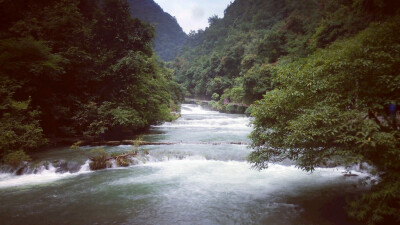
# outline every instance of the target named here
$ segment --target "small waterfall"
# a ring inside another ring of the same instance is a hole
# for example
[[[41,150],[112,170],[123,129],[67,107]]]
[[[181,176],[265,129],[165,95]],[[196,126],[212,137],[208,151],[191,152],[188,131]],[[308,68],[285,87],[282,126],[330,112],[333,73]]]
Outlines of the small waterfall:
[[[260,171],[251,169],[251,165],[246,161],[246,157],[251,151],[247,145],[238,143],[250,143],[248,136],[252,128],[248,126],[250,118],[243,115],[231,115],[208,110],[196,105],[184,104],[182,108],[182,117],[175,121],[154,127],[143,138],[143,142],[160,144],[137,146],[124,145],[102,147],[107,156],[108,168],[94,172],[89,169],[90,161],[88,156],[95,147],[82,147],[78,149],[63,148],[44,151],[32,157],[44,161],[39,163],[29,163],[16,169],[5,167],[0,168],[0,217],[8,224],[42,224],[44,218],[51,224],[246,224],[346,224],[345,213],[340,211],[343,206],[344,198],[360,193],[360,180],[367,180],[370,175],[361,171],[366,165],[345,168],[327,164],[327,168],[318,168],[311,174],[297,168],[289,162],[283,164],[270,164],[268,169]],[[332,212],[332,218],[344,217],[336,221],[326,218],[325,212]],[[118,156],[122,157],[123,161],[115,162]],[[89,207],[91,216],[86,213]],[[350,171],[351,175],[343,176]]]
[[[204,161],[210,160],[226,162],[233,161],[243,162],[249,167],[246,162],[246,156],[252,151],[245,145],[236,145],[231,143],[245,143],[249,142],[246,136],[250,133],[249,118],[243,115],[231,115],[205,109],[197,105],[186,104],[182,106],[182,117],[175,121],[152,127],[157,136],[159,132],[164,133],[170,133],[169,137],[164,137],[163,141],[169,141],[178,143],[174,145],[158,146],[143,146],[136,157],[127,158],[129,167],[155,163],[184,160],[189,161],[197,160]],[[26,163],[17,168],[5,166],[0,167],[0,187],[13,186],[51,181],[71,176],[90,172],[89,164],[92,161],[88,160],[83,164],[73,160],[54,160],[52,161],[45,161],[38,163]],[[133,147],[131,146],[120,146],[114,148],[120,148],[122,154]],[[108,168],[119,168],[115,160],[110,160]],[[348,168],[343,171],[361,171],[356,168]],[[87,152],[92,148],[83,147],[83,150]],[[75,154],[77,153],[71,152],[67,154]]]
[[[0,188],[16,186],[24,185],[37,184],[51,182],[61,179],[82,174],[91,172],[89,168],[89,159],[84,164],[79,166],[75,167],[76,163],[67,163],[64,161],[57,162],[55,163],[43,162],[39,164],[33,164],[27,163],[23,166],[16,169],[10,167],[2,166],[0,173]],[[70,168],[67,168],[69,164]],[[71,167],[74,164],[74,168]]]

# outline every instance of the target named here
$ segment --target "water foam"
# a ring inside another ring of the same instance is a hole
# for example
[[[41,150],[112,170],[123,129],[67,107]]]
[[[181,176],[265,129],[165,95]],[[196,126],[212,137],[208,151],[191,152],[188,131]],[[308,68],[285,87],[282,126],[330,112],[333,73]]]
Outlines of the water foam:
[[[179,160],[175,160],[148,162],[138,166],[146,168],[154,169],[158,172],[148,175],[131,178],[126,177],[112,184],[117,185],[136,184],[169,183],[174,182],[179,184],[179,188],[175,190],[178,193],[167,193],[174,196],[200,194],[206,196],[213,196],[231,193],[237,196],[246,196],[263,195],[283,192],[295,194],[297,189],[306,189],[311,186],[315,187],[327,185],[328,183],[347,182],[352,179],[356,182],[360,178],[368,175],[355,172],[360,177],[352,178],[347,178],[342,175],[345,168],[341,167],[335,168],[318,168],[312,173],[305,172],[293,166],[287,166],[275,164],[271,164],[268,169],[261,171],[252,169],[248,162],[209,160],[199,156],[194,156]]]
[[[75,173],[65,172],[67,173],[60,173],[56,172],[57,168],[50,164],[47,169],[44,169],[37,173],[30,174],[26,174],[18,176],[13,173],[0,173],[0,188],[4,188],[17,186],[32,185],[47,183],[53,182],[57,180],[64,179],[69,177],[76,176],[81,174],[90,173],[89,164],[89,159],[81,167],[79,171]]]
[[[248,125],[250,121],[249,120],[248,118],[244,117],[231,118],[227,117],[228,118],[210,118],[194,120],[180,119],[174,122],[168,123],[159,126],[157,127],[166,128],[186,128],[184,127],[191,128],[225,128],[240,129],[244,129],[248,130],[251,129]]]
[[[208,110],[198,105],[188,104],[183,104],[181,107],[181,115],[194,115],[211,114],[220,114],[219,112],[215,111]]]
[[[182,117],[175,121],[163,124],[159,126],[154,126],[160,128],[197,128],[201,128],[212,129],[217,128],[249,131],[251,128],[249,127],[250,119],[244,116],[234,116],[226,114],[208,110],[200,106],[196,105],[183,105],[181,113]]]

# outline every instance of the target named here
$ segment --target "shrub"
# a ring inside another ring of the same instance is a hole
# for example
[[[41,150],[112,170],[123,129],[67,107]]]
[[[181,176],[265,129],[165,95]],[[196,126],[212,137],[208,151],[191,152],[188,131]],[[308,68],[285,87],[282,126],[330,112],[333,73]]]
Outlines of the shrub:
[[[220,96],[218,93],[213,93],[211,98],[213,99],[211,100],[218,101]]]
[[[253,108],[254,107],[250,106],[245,110],[245,114],[250,115],[252,113],[253,109]]]
[[[117,157],[116,160],[116,165],[119,167],[126,167],[130,166],[130,165],[132,162],[132,160],[125,158],[121,157]]]
[[[226,112],[231,113],[235,113],[236,111],[236,106],[233,104],[228,104],[226,107]]]
[[[70,148],[72,149],[76,149],[74,150],[79,149],[79,147],[84,143],[82,141],[78,141],[74,143],[73,143]]]
[[[99,170],[104,169],[110,167],[108,163],[107,162],[108,155],[107,154],[104,150],[105,149],[96,149],[91,151],[91,156],[88,158],[90,158],[92,162],[89,165],[90,169],[93,170]]]
[[[14,167],[18,167],[22,162],[27,161],[31,161],[31,158],[22,150],[17,150],[19,151],[14,151],[5,155],[3,159],[4,163]]]

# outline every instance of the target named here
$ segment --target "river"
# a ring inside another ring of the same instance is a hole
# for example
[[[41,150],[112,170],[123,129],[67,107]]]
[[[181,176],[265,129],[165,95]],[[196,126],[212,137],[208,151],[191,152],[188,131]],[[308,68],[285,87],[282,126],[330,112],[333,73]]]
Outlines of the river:
[[[346,199],[359,191],[357,185],[364,174],[358,173],[359,177],[343,177],[344,168],[318,168],[314,173],[308,173],[289,165],[270,165],[269,169],[261,171],[254,170],[245,159],[251,149],[236,142],[249,143],[248,135],[251,131],[249,125],[249,118],[242,115],[231,115],[208,110],[197,105],[183,104],[182,109],[182,117],[176,121],[152,127],[148,134],[143,137],[145,141],[158,142],[173,142],[178,144],[161,146],[141,146],[141,150],[147,149],[150,154],[137,158],[135,165],[124,168],[113,168],[97,171],[90,171],[88,167],[87,153],[92,147],[83,147],[79,149],[61,148],[53,149],[32,155],[36,162],[46,161],[51,162],[40,169],[24,171],[24,175],[18,176],[9,171],[0,172],[0,224],[176,224],[227,224],[314,225],[355,224],[349,221],[343,209]],[[108,153],[128,151],[132,146],[103,147]]]

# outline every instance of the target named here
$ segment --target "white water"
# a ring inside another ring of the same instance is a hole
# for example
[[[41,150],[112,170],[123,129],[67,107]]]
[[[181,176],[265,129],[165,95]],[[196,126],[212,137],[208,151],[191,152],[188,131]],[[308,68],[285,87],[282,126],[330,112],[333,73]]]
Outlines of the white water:
[[[124,179],[119,182],[126,184],[131,182],[136,183],[150,183],[163,180],[165,181],[172,180],[180,180],[183,188],[185,192],[192,192],[207,191],[215,193],[235,192],[237,194],[257,194],[262,195],[267,193],[282,192],[291,192],[302,187],[324,185],[328,182],[344,181],[342,172],[345,168],[320,168],[312,173],[308,173],[299,169],[294,166],[288,166],[272,164],[267,170],[260,171],[251,169],[251,165],[246,162],[208,160],[197,157],[189,157],[188,159],[182,160],[171,160],[160,163],[156,162],[143,164],[142,166],[156,168],[158,172],[151,175],[132,179]],[[364,177],[363,173],[354,172],[354,173]]]
[[[250,132],[249,118],[239,115],[230,115],[207,110],[197,105],[182,105],[181,119],[159,126],[154,126],[149,134],[144,137],[146,141],[158,142],[182,142],[176,145],[156,146],[142,146],[151,154],[142,155],[135,160],[135,164],[127,168],[113,168],[89,173],[88,160],[77,173],[59,173],[53,165],[34,174],[28,174],[17,176],[11,173],[0,174],[0,199],[4,200],[3,206],[0,205],[0,219],[11,224],[39,224],[45,216],[48,224],[264,224],[281,225],[300,224],[308,225],[335,224],[350,224],[341,210],[343,203],[335,203],[327,211],[333,213],[330,219],[322,209],[328,204],[354,192],[354,187],[365,174],[354,172],[360,177],[343,177],[344,168],[318,168],[312,173],[305,172],[293,166],[277,165],[271,164],[267,170],[259,171],[252,169],[245,157],[252,151],[247,146],[228,144],[232,142],[250,142],[247,136]],[[76,151],[65,149],[55,150],[41,156],[46,160],[65,159],[70,156],[72,160],[82,160],[82,152],[90,151],[89,147]],[[105,147],[110,154],[131,150],[132,146]],[[29,191],[19,191],[18,187],[30,186]],[[25,212],[34,211],[34,214],[20,214],[22,205]],[[219,145],[212,145],[216,142],[223,143]]]
[[[182,105],[181,110],[181,115],[207,115],[216,114],[220,114],[219,112],[215,111],[206,110],[202,107],[198,105]]]
[[[245,162],[245,157],[249,151],[243,149],[247,147],[233,145],[223,146],[223,148],[232,148],[224,152],[225,155],[234,155],[242,152],[247,153],[242,156],[242,160],[236,161],[231,161],[228,156],[228,162],[221,157],[223,161],[215,160],[207,160],[210,158],[218,158],[218,156],[212,157],[212,152],[218,147],[214,146],[199,146],[203,148],[190,151],[197,144],[185,144],[183,141],[182,144],[166,147],[179,150],[162,152],[158,151],[153,152],[154,156],[150,155],[139,158],[136,163],[148,167],[152,167],[160,169],[163,177],[175,176],[178,177],[182,176],[187,177],[198,174],[203,174],[198,182],[203,181],[206,183],[211,182],[226,182],[227,185],[234,180],[234,183],[243,184],[247,187],[256,184],[267,190],[272,187],[272,184],[278,181],[283,182],[280,186],[301,180],[317,180],[321,183],[328,179],[342,177],[344,168],[317,169],[314,173],[310,174],[298,169],[293,166],[273,165],[271,164],[269,169],[262,171],[258,171],[251,168],[251,165]],[[179,129],[190,128],[192,134],[197,131],[192,129],[199,129],[208,136],[222,136],[224,139],[226,134],[236,133],[240,135],[249,134],[250,130],[248,117],[240,116],[232,116],[214,111],[208,110],[196,105],[183,105],[181,113],[184,116],[176,121],[159,126],[153,126],[162,130],[177,128]],[[0,188],[24,185],[40,184],[54,181],[90,172],[88,159],[78,172],[74,173],[66,172],[62,173],[56,172],[56,168],[50,163],[48,169],[42,168],[39,172],[17,176],[13,173],[0,173]],[[129,150],[133,146],[123,145],[118,147]],[[352,171],[354,174],[363,175],[354,171]],[[241,140],[225,140],[235,142]],[[144,177],[148,180],[152,177]],[[181,149],[187,149],[183,152]],[[157,176],[156,173],[151,176]],[[255,182],[251,181],[253,178]]]
[[[13,173],[0,173],[0,188],[4,188],[8,187],[28,185],[34,185],[47,183],[56,181],[62,179],[71,177],[86,173],[90,173],[89,164],[88,160],[81,168],[78,172],[74,173],[67,172],[61,173],[56,172],[57,169],[51,164],[49,165],[48,169],[41,169],[38,173],[26,174],[18,176]]]

